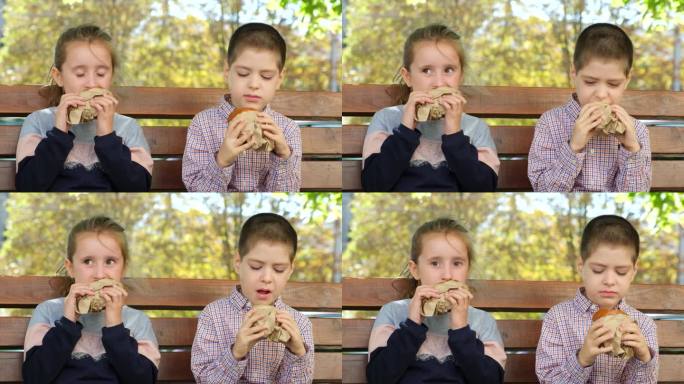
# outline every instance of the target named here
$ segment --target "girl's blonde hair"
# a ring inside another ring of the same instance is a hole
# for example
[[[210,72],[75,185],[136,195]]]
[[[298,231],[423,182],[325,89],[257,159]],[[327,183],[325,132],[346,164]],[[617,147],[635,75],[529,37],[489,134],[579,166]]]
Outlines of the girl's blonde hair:
[[[425,41],[437,43],[443,41],[451,43],[459,56],[461,71],[465,70],[466,64],[466,59],[464,50],[460,39],[460,35],[445,25],[439,24],[432,24],[425,27],[417,29],[411,33],[405,42],[404,46],[402,67],[408,71],[414,59],[414,47],[416,43]],[[398,71],[395,77],[395,81],[399,84],[399,87],[393,87],[390,94],[393,98],[396,104],[406,104],[411,90],[405,82]]]
[[[108,50],[110,54],[112,62],[112,71],[117,67],[117,58],[111,44],[111,36],[104,31],[100,27],[93,25],[81,25],[66,30],[60,36],[55,47],[53,65],[51,66],[61,71],[64,63],[67,57],[67,44],[76,41],[84,41],[89,43],[98,42],[103,44]],[[51,77],[49,85],[43,87],[39,90],[39,94],[48,101],[49,106],[58,106],[61,98],[64,93],[63,87],[60,87]]]
[[[410,260],[417,264],[420,255],[423,249],[423,237],[428,234],[433,233],[443,233],[444,235],[451,234],[455,235],[466,245],[468,260],[468,268],[474,260],[474,252],[471,239],[467,230],[455,220],[448,218],[439,218],[422,224],[413,234],[410,255]],[[407,287],[398,288],[395,284],[395,289],[399,290],[404,298],[411,298],[414,294],[416,289],[421,283],[410,274],[408,263],[402,273],[402,277],[408,278],[409,282]]]
[[[104,216],[96,216],[77,223],[71,230],[68,236],[66,254],[67,259],[73,263],[73,257],[77,248],[77,238],[79,234],[88,232],[97,234],[98,236],[105,233],[110,236],[115,240],[121,251],[123,258],[124,266],[128,264],[129,254],[128,243],[124,232],[124,228],[113,220]],[[67,275],[63,264],[57,272],[63,276],[56,277],[51,283],[52,287],[56,290],[63,296],[67,295],[71,286],[74,282],[73,278]]]

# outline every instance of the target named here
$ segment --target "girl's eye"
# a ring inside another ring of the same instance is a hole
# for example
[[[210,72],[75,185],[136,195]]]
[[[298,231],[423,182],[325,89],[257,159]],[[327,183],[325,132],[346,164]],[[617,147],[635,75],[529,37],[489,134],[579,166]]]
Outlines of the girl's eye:
[[[455,264],[453,265],[458,266],[462,266],[463,264],[463,262],[459,261],[453,263]]]
[[[112,258],[108,259],[107,258],[106,263],[107,265],[111,265],[116,264],[116,259]]]
[[[83,262],[83,264],[90,265],[88,264],[92,264],[93,260],[91,259],[84,259]]]
[[[431,260],[430,265],[434,266],[438,266],[439,264],[439,262],[437,261],[432,261]]]
[[[447,67],[449,68],[446,68],[445,72],[447,73],[451,73],[455,72],[455,68],[451,67]]]
[[[432,69],[428,68],[425,68],[421,71],[425,74],[429,74],[428,75],[432,73]]]

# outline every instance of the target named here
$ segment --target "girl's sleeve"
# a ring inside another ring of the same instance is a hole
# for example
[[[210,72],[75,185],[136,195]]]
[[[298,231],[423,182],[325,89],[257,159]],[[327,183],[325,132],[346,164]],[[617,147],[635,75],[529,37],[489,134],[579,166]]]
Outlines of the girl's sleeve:
[[[419,144],[420,131],[410,129],[401,124],[395,127],[391,127],[392,122],[384,110],[376,113],[368,127],[363,147],[362,184],[364,191],[390,191],[410,164],[410,160]]]
[[[125,139],[117,135],[116,131],[106,135],[94,137],[94,148],[103,171],[107,176],[117,192],[141,192],[150,191],[152,175],[152,161],[149,150],[141,129],[134,119],[121,131],[125,135]],[[132,148],[125,144],[123,140],[136,146]]]
[[[464,192],[490,192],[496,189],[498,177],[493,167],[480,160],[480,153],[476,147],[470,143],[469,137],[467,137],[462,130],[456,133],[447,135],[442,135],[442,149],[450,172],[458,181],[459,189]],[[485,158],[490,158],[491,154]]]
[[[279,370],[275,382],[281,384],[307,384],[313,382],[314,370],[314,348],[312,323],[306,316],[302,315],[296,317],[296,322],[302,337],[306,351],[305,355],[298,356],[291,353],[289,349],[285,348],[285,355],[281,366]]]
[[[31,191],[35,192],[48,191],[63,168],[67,157],[73,146],[74,137],[73,133],[66,133],[54,127],[47,131],[44,138],[41,130],[39,117],[35,114],[31,114],[25,120],[21,129],[17,146],[16,161],[17,171],[15,181],[17,191]]]
[[[395,304],[391,303],[382,307],[374,323],[369,342],[369,361],[366,369],[367,383],[395,383],[401,378],[411,363],[415,361],[417,352],[425,340],[427,333],[427,328],[424,324],[419,325],[409,319],[405,319],[396,327],[399,314]]]
[[[28,327],[24,345],[25,354],[22,369],[23,381],[28,384],[39,384],[53,382],[59,375],[71,357],[72,352],[81,335],[82,327],[80,323],[71,321],[63,317],[55,322],[54,327],[49,324],[46,307],[39,305],[36,309]]]
[[[283,132],[286,142],[290,148],[291,152],[291,156],[287,159],[283,159],[279,157],[272,152],[269,154],[270,166],[266,180],[265,190],[271,192],[299,192],[301,185],[301,167],[302,153],[301,132],[299,126],[293,121],[289,121]]]
[[[503,383],[504,375],[504,369],[500,362],[496,360],[486,353],[484,344],[467,324],[465,327],[458,329],[450,329],[448,332],[448,345],[456,361],[458,361],[464,375],[468,382],[488,384]]]
[[[140,347],[138,342],[131,334],[130,330],[122,324],[111,327],[104,327],[102,330],[102,342],[111,365],[116,372],[121,383],[129,384],[144,383],[155,383],[157,378],[158,369],[154,362],[148,357],[138,352]]]

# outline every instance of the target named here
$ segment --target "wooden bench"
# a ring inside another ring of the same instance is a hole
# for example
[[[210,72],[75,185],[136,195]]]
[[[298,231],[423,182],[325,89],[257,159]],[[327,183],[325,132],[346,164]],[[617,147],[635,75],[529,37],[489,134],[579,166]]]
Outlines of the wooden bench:
[[[468,100],[465,111],[478,117],[499,118],[538,118],[543,112],[566,103],[573,90],[558,88],[544,88],[464,86],[462,90]],[[649,125],[649,129],[653,160],[653,167],[652,190],[684,190],[684,122],[664,122]],[[497,188],[504,191],[519,190],[531,190],[531,185],[527,176],[527,157],[534,133],[534,125],[500,125],[490,127],[501,161],[501,166]],[[684,92],[652,91],[626,91],[622,104],[630,114],[639,119],[684,120]],[[351,85],[345,84],[343,88],[343,117],[372,116],[376,111],[395,104],[389,95],[391,86],[383,85]],[[342,133],[343,153],[343,190],[352,191],[361,189],[361,154],[367,125],[344,124]]]
[[[343,382],[348,383],[366,383],[365,368],[367,361],[367,347],[373,319],[363,318],[351,318],[348,311],[367,310],[377,310],[384,304],[401,298],[393,286],[399,286],[407,281],[382,278],[344,278],[342,304],[343,312]],[[477,291],[472,306],[492,312],[545,312],[552,306],[573,297],[579,283],[565,282],[536,281],[474,280],[468,283]],[[498,320],[497,324],[502,336],[507,353],[505,379],[507,383],[537,383],[534,367],[535,352],[541,329],[542,320]],[[678,320],[656,320],[660,350],[659,382],[684,382],[684,319],[680,315]],[[626,301],[645,313],[665,313],[684,314],[684,285],[632,285]]]
[[[311,316],[314,332],[315,352],[315,381],[320,382],[340,382],[342,375],[341,341],[342,337],[341,320],[339,316],[341,304],[341,284],[289,282],[283,294],[283,301],[301,311],[324,311],[328,314]],[[227,296],[237,282],[225,280],[152,278],[146,279],[127,279],[127,283],[137,287],[145,287],[143,295],[132,290],[126,303],[138,309],[191,310],[200,310],[209,303],[219,298]],[[196,330],[197,320],[195,315],[191,317],[176,317],[152,318],[152,322],[162,353],[159,375],[160,382],[194,382],[190,366],[190,351]],[[24,337],[28,323],[29,317],[0,317],[0,382],[20,382]],[[59,296],[50,288],[49,277],[30,276],[22,277],[6,277],[0,277],[0,308],[33,308],[42,301]]]
[[[120,98],[119,113],[136,118],[173,119],[189,119],[202,110],[214,106],[221,100],[225,90],[208,88],[176,88],[120,87],[113,90]],[[341,163],[341,128],[302,127],[303,160],[302,165],[302,190],[340,190],[342,170]],[[187,125],[181,127],[173,126],[151,126],[143,128],[155,162],[152,183],[152,190],[185,190],[181,177],[181,161],[186,139]],[[333,120],[333,124],[340,122],[342,94],[331,92],[306,92],[284,91],[278,93],[272,105],[275,110],[297,120]],[[39,86],[0,86],[0,117],[23,117],[46,106],[45,101],[38,94]],[[0,126],[0,191],[14,190],[16,145],[20,129],[20,125]]]

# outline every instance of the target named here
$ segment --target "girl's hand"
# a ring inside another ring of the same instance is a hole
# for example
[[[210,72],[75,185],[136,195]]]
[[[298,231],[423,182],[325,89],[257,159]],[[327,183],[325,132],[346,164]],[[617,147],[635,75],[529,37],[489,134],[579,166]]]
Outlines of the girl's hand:
[[[290,351],[294,355],[300,356],[304,355],[306,351],[305,347],[300,331],[291,315],[287,312],[282,310],[277,310],[276,315],[276,322],[284,329],[289,333],[291,337],[286,346]]]
[[[439,292],[432,286],[421,285],[417,287],[412,299],[409,304],[409,313],[408,318],[417,324],[422,324],[423,315],[421,315],[422,309],[422,303],[423,299],[437,298],[441,297],[440,296]]]
[[[85,99],[78,94],[72,93],[66,93],[61,96],[60,103],[58,104],[55,119],[55,127],[65,133],[67,133],[70,126],[67,122],[68,118],[68,112],[70,108],[76,108],[85,105]]]
[[[276,125],[271,116],[261,111],[257,116],[257,123],[261,125],[263,136],[273,141],[274,143],[274,153],[279,157],[283,159],[288,159],[291,155],[291,150],[285,139],[282,129]]]
[[[96,293],[90,288],[90,285],[86,283],[75,283],[70,286],[69,292],[65,299],[64,306],[64,316],[68,319],[73,322],[77,321],[79,317],[77,310],[77,301],[80,297],[87,296],[92,296]]]
[[[417,104],[425,104],[432,103],[433,100],[430,96],[428,92],[422,91],[415,91],[410,93],[408,100],[404,106],[404,110],[401,122],[405,126],[410,129],[414,130],[416,126],[416,120]]]
[[[459,329],[468,325],[468,308],[473,297],[471,293],[467,291],[458,289],[460,290],[450,290],[445,295],[446,300],[451,304],[450,321],[450,329]]]
[[[468,101],[459,93],[457,94],[449,94],[441,96],[439,101],[446,111],[445,115],[444,134],[451,134],[459,132],[461,129],[461,120],[465,105]]]
[[[630,116],[621,106],[617,105],[612,105],[611,110],[615,113],[617,117],[626,127],[626,131],[621,135],[617,135],[617,137],[622,146],[628,151],[633,153],[638,152],[641,148],[637,136],[635,126],[635,119]]]
[[[645,338],[637,324],[634,320],[627,320],[620,326],[623,333],[622,340],[622,344],[634,348],[636,358],[645,363],[649,362],[652,357]]]
[[[103,287],[99,294],[104,298],[106,303],[105,308],[105,326],[110,327],[118,325],[122,323],[122,309],[125,303],[125,298],[129,295],[124,288],[117,286]]]
[[[96,135],[99,136],[103,136],[109,134],[113,131],[113,120],[116,109],[119,102],[113,95],[109,94],[95,97],[90,100],[91,105],[97,112]]]
[[[266,337],[269,328],[264,324],[255,327],[256,323],[264,319],[264,315],[256,311],[252,308],[245,315],[236,336],[236,340],[231,349],[233,355],[236,360],[242,360],[249,352],[256,342]]]

